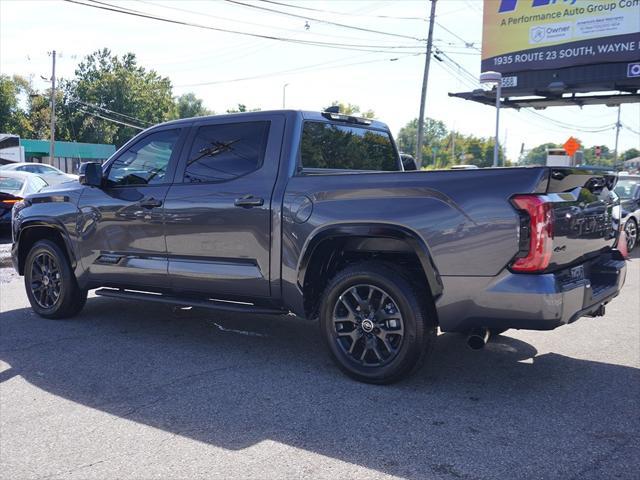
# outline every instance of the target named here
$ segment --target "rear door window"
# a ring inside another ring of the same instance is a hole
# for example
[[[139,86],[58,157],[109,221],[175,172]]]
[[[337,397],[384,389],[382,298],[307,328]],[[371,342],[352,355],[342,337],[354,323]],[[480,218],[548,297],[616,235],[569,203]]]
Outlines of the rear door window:
[[[324,169],[387,171],[399,171],[398,158],[390,136],[388,132],[353,126],[331,124],[331,123],[308,121],[304,123],[301,145],[301,163],[303,168]]]
[[[270,121],[257,121],[256,122],[228,123],[202,126],[198,128],[186,164],[183,179],[183,183],[223,182],[243,176],[259,169],[263,164],[268,138]]]

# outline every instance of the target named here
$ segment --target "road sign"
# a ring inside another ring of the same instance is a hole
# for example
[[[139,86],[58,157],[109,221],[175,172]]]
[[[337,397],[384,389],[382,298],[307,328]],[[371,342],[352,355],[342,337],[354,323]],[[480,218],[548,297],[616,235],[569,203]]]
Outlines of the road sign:
[[[581,145],[580,144],[574,137],[570,137],[563,145],[563,148],[567,154],[567,155],[572,156],[578,151]]]

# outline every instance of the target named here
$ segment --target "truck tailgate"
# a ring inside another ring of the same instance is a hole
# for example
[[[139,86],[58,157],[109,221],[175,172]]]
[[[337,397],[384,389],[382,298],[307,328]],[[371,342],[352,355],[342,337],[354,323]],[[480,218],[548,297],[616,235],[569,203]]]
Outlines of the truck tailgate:
[[[619,233],[619,200],[613,191],[617,178],[615,173],[592,170],[584,168],[550,168],[546,193],[542,195],[516,197],[513,202],[522,214],[519,257],[529,255],[537,248],[539,254],[546,258],[546,262],[538,265],[547,271],[552,271],[585,261],[589,258],[614,247]],[[530,204],[531,197],[537,202],[533,210]],[[531,267],[529,271],[537,270]]]

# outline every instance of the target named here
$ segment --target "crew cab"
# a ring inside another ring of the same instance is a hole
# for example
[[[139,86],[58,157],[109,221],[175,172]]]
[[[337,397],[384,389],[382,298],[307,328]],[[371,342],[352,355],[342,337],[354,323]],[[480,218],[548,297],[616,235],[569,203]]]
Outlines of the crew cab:
[[[79,313],[91,288],[99,295],[267,315],[291,314],[320,321],[322,336],[333,359],[342,370],[358,380],[374,383],[390,383],[414,371],[434,344],[437,331],[469,333],[470,346],[481,347],[494,334],[510,328],[550,330],[583,317],[603,315],[605,305],[617,295],[625,280],[625,242],[620,240],[620,204],[614,191],[616,175],[582,169],[545,167],[405,172],[390,130],[381,122],[336,113],[281,110],[184,119],[151,127],[125,144],[105,164],[83,163],[78,182],[32,194],[13,208],[13,263],[23,277],[33,311],[45,318],[65,318]]]

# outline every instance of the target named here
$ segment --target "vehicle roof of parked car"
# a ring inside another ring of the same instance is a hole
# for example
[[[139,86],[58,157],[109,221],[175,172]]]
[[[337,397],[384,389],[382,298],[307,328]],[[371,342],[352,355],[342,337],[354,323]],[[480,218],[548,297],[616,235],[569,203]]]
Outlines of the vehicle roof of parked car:
[[[310,111],[286,109],[279,110],[271,110],[233,113],[218,115],[195,117],[174,120],[160,124],[164,126],[169,125],[179,125],[192,122],[201,123],[207,122],[213,120],[222,120],[236,118],[256,119],[277,114],[283,114],[288,115],[297,114],[301,114],[305,120],[312,120],[325,122],[330,121],[347,125],[386,130],[388,130],[388,126],[384,123],[373,119],[367,119],[354,115],[336,114],[340,116],[358,120],[367,123],[357,123],[350,121],[342,121],[338,119],[329,119],[322,114],[327,112]]]
[[[28,172],[16,171],[6,169],[2,169],[0,172],[0,176],[5,177],[25,179],[36,177],[40,178],[44,181],[41,175],[36,174]]]
[[[51,165],[37,162],[13,162],[0,166],[0,170],[9,171],[20,166],[28,165],[26,166],[36,165],[40,166],[41,165],[45,167],[50,168],[63,173],[65,173],[55,167]]]

